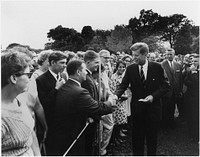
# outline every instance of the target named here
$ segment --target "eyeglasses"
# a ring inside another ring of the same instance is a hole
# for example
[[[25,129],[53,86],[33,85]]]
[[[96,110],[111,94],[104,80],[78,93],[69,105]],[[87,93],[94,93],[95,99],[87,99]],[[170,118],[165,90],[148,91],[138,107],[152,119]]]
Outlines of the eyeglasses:
[[[125,62],[132,62],[129,60],[125,60]]]
[[[13,75],[16,75],[18,78],[20,76],[25,75],[29,78],[31,78],[32,74],[32,72],[28,73],[17,73]]]
[[[101,56],[99,57],[103,57],[105,59],[110,59],[110,57]]]

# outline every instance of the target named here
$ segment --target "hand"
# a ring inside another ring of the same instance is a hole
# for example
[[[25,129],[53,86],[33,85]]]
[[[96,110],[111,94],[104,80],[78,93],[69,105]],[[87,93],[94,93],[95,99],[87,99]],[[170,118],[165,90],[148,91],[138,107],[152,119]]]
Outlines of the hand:
[[[61,86],[62,87],[63,84],[65,84],[65,80],[62,78],[58,80],[57,80],[55,88],[56,89],[58,90]]]
[[[43,140],[42,138],[42,143],[44,143],[46,139],[48,130],[45,130],[44,133]]]
[[[154,96],[150,95],[148,96],[144,99],[140,99],[137,101],[146,102],[152,103],[153,101],[153,97]]]
[[[128,99],[128,96],[126,95],[122,96],[119,98],[119,101],[124,101]]]
[[[87,122],[92,123],[94,122],[93,118],[89,117],[87,120]]]
[[[117,95],[113,95],[113,100],[116,100],[114,101],[118,100],[118,96]]]

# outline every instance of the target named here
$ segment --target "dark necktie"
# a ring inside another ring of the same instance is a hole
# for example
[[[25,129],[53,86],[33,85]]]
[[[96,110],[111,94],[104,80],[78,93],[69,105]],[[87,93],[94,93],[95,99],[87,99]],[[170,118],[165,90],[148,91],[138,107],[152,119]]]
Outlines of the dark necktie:
[[[141,66],[140,77],[141,77],[141,81],[144,85],[145,80],[144,71],[143,70],[143,66]]]
[[[58,73],[56,77],[58,81],[59,78],[59,74]]]
[[[170,63],[171,72],[174,73],[173,64],[171,60]]]

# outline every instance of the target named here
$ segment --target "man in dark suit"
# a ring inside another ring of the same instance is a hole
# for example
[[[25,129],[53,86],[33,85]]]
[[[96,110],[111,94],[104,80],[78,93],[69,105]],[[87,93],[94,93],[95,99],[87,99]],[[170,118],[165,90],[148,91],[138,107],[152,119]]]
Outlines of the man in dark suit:
[[[50,66],[48,71],[41,75],[36,79],[37,87],[38,91],[38,95],[41,103],[44,109],[45,114],[49,132],[50,131],[52,127],[54,111],[55,107],[55,103],[56,95],[58,90],[65,82],[65,81],[61,76],[61,74],[66,67],[66,64],[67,58],[65,54],[59,51],[56,51],[52,52],[48,59],[49,59],[49,62]],[[48,145],[49,144],[48,141],[49,133],[47,133],[46,146],[47,154],[47,156],[50,149]]]
[[[84,53],[84,58],[83,58],[85,62],[87,70],[86,80],[82,82],[81,86],[89,91],[90,94],[94,100],[98,101],[98,90],[95,81],[92,76],[92,73],[98,69],[100,60],[99,57],[99,56],[95,51],[91,50],[87,50],[85,54]],[[95,115],[89,115],[90,118],[91,116],[94,120],[94,123],[90,124],[87,128],[85,132],[86,132],[86,145],[85,143],[86,151],[86,155],[97,155],[99,154],[98,145],[98,136],[99,131],[97,130],[98,128],[100,117]]]
[[[161,118],[161,110],[160,97],[168,91],[169,87],[169,83],[164,75],[164,71],[159,63],[151,62],[147,62],[147,55],[149,51],[148,45],[144,43],[139,42],[132,45],[130,49],[132,52],[133,59],[135,63],[127,67],[124,77],[115,94],[119,98],[129,86],[130,83],[131,87],[132,96],[131,107],[131,112],[133,115],[132,139],[133,153],[135,155],[144,155],[144,148],[145,140],[146,138],[147,150],[147,155],[152,155],[152,156],[156,155],[157,135],[158,123]]]
[[[110,101],[104,102],[99,103],[92,98],[90,94],[86,89],[81,87],[81,83],[86,79],[86,75],[87,73],[85,64],[79,60],[74,60],[69,62],[67,66],[67,70],[69,77],[68,81],[61,87],[57,94],[54,120],[53,127],[50,140],[52,145],[52,150],[51,155],[63,155],[73,142],[84,127],[89,113],[91,114],[102,115],[110,113],[113,111],[113,107]],[[85,155],[85,135],[83,134],[77,141],[71,149],[67,155]]]
[[[164,60],[161,64],[161,65],[165,72],[169,80],[171,87],[169,91],[163,96],[162,101],[162,121],[164,128],[167,127],[174,128],[175,125],[174,122],[175,104],[177,104],[178,109],[179,113],[179,117],[182,118],[183,111],[183,107],[181,102],[183,85],[182,70],[182,66],[174,60],[175,53],[174,49],[170,48],[169,47],[166,51],[166,60]]]

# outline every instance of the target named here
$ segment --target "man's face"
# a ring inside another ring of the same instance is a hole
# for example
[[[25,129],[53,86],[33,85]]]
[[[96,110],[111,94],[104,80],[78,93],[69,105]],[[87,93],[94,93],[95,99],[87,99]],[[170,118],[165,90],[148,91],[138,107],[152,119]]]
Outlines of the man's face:
[[[81,67],[79,71],[80,72],[80,76],[81,78],[80,77],[81,82],[86,80],[87,70],[86,72],[86,67],[85,63],[82,63]]]
[[[99,63],[100,61],[98,57],[94,59],[95,60],[89,61],[87,63],[87,67],[91,72],[96,71],[97,71],[98,67],[99,67]]]
[[[132,51],[133,61],[135,63],[139,65],[144,65],[146,61],[147,55],[147,53],[143,54],[140,53],[140,50],[135,50],[137,51]]]
[[[169,61],[173,61],[174,56],[174,54],[175,56],[174,51],[166,51],[166,57]]]
[[[196,67],[200,66],[199,65],[199,58],[192,58],[192,64]]]
[[[100,56],[101,62],[105,67],[106,63],[107,65],[110,59],[110,54],[108,53],[104,53]]]
[[[63,59],[55,62],[53,60],[52,68],[53,66],[53,71],[56,73],[63,72],[63,71],[66,67],[66,65],[67,59]]]

